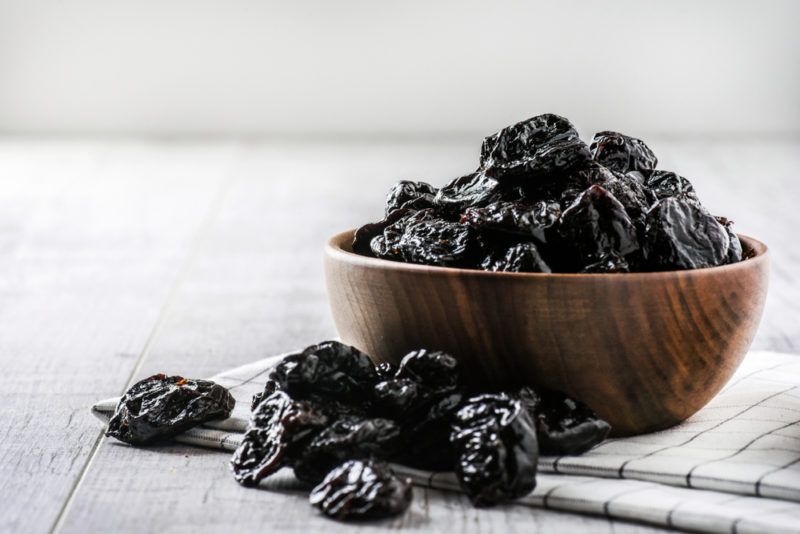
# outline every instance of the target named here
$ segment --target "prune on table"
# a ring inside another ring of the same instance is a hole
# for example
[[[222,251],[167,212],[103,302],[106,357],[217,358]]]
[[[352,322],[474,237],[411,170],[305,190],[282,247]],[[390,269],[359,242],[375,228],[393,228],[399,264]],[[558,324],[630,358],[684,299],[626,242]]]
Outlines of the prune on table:
[[[440,208],[459,212],[469,207],[480,206],[488,204],[499,199],[501,187],[496,179],[487,176],[481,172],[476,172],[454,179],[439,190],[434,199],[434,204]]]
[[[653,270],[694,269],[721,265],[727,262],[730,240],[727,229],[722,225],[695,199],[682,195],[663,198],[653,205],[647,215],[643,252],[648,267]]]
[[[437,189],[426,182],[416,181],[404,181],[406,180],[395,183],[390,190],[387,196],[386,203],[386,216],[401,208],[407,208],[417,210],[434,207],[433,200],[437,193]]]
[[[383,229],[382,233],[373,238],[370,243],[370,248],[373,255],[379,258],[397,261],[404,261],[400,246],[400,242],[407,228],[412,225],[421,222],[426,221],[439,220],[433,209],[425,209],[417,211],[407,211],[402,209],[392,213],[403,213],[403,215],[387,226]]]
[[[411,412],[418,407],[423,397],[422,387],[416,382],[412,380],[404,378],[390,378],[375,385],[373,401],[376,409],[395,419],[399,420],[403,419]]]
[[[523,242],[512,246],[505,250],[499,253],[495,253],[488,255],[481,264],[481,268],[488,271],[499,272],[535,272],[548,273],[552,272],[550,267],[541,256],[537,247],[533,242]]]
[[[293,398],[303,399],[312,396],[325,396],[342,401],[351,401],[360,402],[371,394],[374,384],[378,382],[378,376],[374,366],[369,357],[354,347],[335,341],[327,341],[311,346],[301,352],[287,356],[277,364],[269,376],[279,387]]]
[[[440,351],[421,349],[410,352],[403,357],[394,378],[403,379],[409,379],[425,386],[439,390],[451,391],[459,386],[460,372],[458,362],[452,355]]]
[[[133,445],[144,445],[171,438],[206,421],[229,418],[235,404],[235,400],[226,388],[211,381],[190,379],[179,376],[168,376],[164,374],[157,374],[140,381],[130,387],[120,400],[109,422],[106,435]]]
[[[599,417],[587,406],[561,392],[549,390],[539,391],[537,402],[528,402],[526,407],[535,420],[540,452],[547,455],[575,455],[583,453],[604,440],[611,428],[607,422]]]
[[[590,147],[593,159],[601,163],[610,169],[624,173],[631,171],[646,171],[654,169],[657,163],[657,158],[651,149],[641,140],[614,131],[605,131],[595,134]]]
[[[382,236],[386,228],[393,225],[411,213],[411,211],[403,208],[394,210],[390,213],[382,220],[378,222],[366,224],[355,230],[352,246],[353,251],[358,254],[370,256],[373,255],[371,244],[376,237]]]
[[[406,228],[397,245],[404,262],[443,266],[460,267],[469,266],[476,261],[481,249],[476,231],[468,225],[442,220],[430,220],[412,224]]]
[[[400,514],[408,508],[412,499],[412,488],[410,480],[397,477],[386,464],[372,461],[350,460],[331,470],[320,484],[313,489],[309,497],[310,503],[328,516],[339,520],[356,519],[374,519]]]
[[[611,253],[624,257],[638,250],[639,246],[636,228],[622,205],[610,192],[598,185],[593,185],[583,192],[562,215],[559,225],[559,232],[561,237],[579,270],[588,265],[601,261]]]
[[[259,481],[287,465],[293,452],[302,448],[303,442],[327,426],[331,419],[312,402],[292,400],[284,391],[277,390],[261,401],[252,413],[248,427],[241,443],[235,452],[231,461],[231,466],[235,479],[244,486],[256,486]]]
[[[468,399],[456,414],[451,437],[457,452],[456,474],[462,488],[476,506],[492,506],[527,494],[535,488],[538,453],[537,437],[534,424],[520,399],[504,393],[479,395]]]
[[[573,125],[565,118],[551,114],[543,114],[520,122],[508,127],[484,139],[481,151],[481,167],[488,175],[501,179],[524,175],[541,176],[549,174],[558,175],[590,159],[591,155],[588,147],[579,137]]]
[[[743,257],[743,250],[741,242],[738,236],[733,229],[733,222],[724,217],[716,217],[717,221],[724,227],[729,237],[729,245],[727,257],[727,263],[735,263],[741,261]]]
[[[254,394],[251,401],[251,412],[255,410],[255,409],[264,399],[268,397],[278,389],[279,389],[279,385],[274,380],[268,379],[267,380],[263,391],[258,393]]]
[[[400,427],[395,421],[384,418],[364,418],[349,416],[343,416],[315,435],[301,450],[292,454],[291,461],[295,475],[299,480],[314,484],[318,483],[328,471],[345,460],[365,459],[369,458],[388,459],[398,452],[400,445]]]
[[[547,244],[551,230],[557,222],[561,213],[561,206],[555,202],[538,201],[532,204],[526,204],[518,202],[501,201],[490,204],[484,207],[475,207],[466,209],[461,220],[479,230],[483,231],[488,230],[526,237],[540,244]]]
[[[459,406],[463,398],[461,391],[457,390],[447,393],[440,391],[431,391],[421,386],[423,393],[418,400],[418,408],[408,413],[403,424],[404,446],[398,461],[415,468],[437,471],[448,471],[452,469],[456,458],[454,447],[450,440],[451,424],[455,411]]]
[[[697,196],[692,184],[688,179],[673,172],[661,170],[655,170],[645,174],[646,179],[645,186],[655,195],[656,199],[661,199],[680,195],[697,200]]]
[[[598,261],[594,263],[585,266],[580,272],[583,273],[625,273],[630,272],[630,265],[625,259],[614,252],[610,252]]]

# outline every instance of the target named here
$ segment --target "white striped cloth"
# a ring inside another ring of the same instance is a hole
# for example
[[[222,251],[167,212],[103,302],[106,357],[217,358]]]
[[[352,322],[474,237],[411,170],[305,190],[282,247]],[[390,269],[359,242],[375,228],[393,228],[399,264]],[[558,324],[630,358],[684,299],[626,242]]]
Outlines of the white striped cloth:
[[[632,437],[607,440],[582,456],[542,457],[536,490],[514,504],[604,516],[693,531],[745,533],[778,532],[800,532],[800,357],[768,352],[752,352],[722,392],[700,412],[683,423],[665,431]],[[236,449],[246,428],[251,397],[261,390],[271,366],[283,356],[274,356],[221,373],[211,379],[229,388],[238,402],[231,418],[192,429],[177,438],[179,442],[231,451]],[[397,471],[412,478],[415,484],[445,490],[460,491],[452,473],[433,473],[395,466]],[[117,398],[98,402],[92,412],[105,422],[109,419],[117,403]]]

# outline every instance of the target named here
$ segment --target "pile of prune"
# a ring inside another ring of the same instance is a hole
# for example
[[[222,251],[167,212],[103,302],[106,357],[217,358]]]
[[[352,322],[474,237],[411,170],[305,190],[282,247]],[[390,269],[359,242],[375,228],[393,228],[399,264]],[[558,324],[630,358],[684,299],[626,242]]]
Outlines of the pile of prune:
[[[514,124],[484,139],[478,169],[437,188],[425,182],[400,181],[388,191],[384,220],[359,227],[354,236],[353,251],[359,254],[396,261],[438,266],[482,269],[487,271],[613,273],[693,269],[738,262],[742,259],[742,246],[728,219],[713,216],[701,205],[691,181],[673,172],[656,169],[657,157],[642,140],[606,130],[595,135],[590,145],[583,142],[569,120],[549,113]]]
[[[586,406],[560,392],[528,387],[513,391],[475,391],[462,383],[457,360],[445,352],[422,349],[408,353],[397,366],[385,363],[375,366],[368,356],[353,347],[328,340],[286,357],[272,369],[262,393],[255,395],[248,428],[230,463],[235,479],[244,486],[254,486],[283,467],[292,468],[298,480],[314,486],[309,501],[326,515],[338,519],[369,519],[403,513],[413,499],[409,480],[396,476],[389,463],[437,471],[454,471],[463,489],[475,506],[492,506],[524,496],[535,488],[538,454],[580,454],[604,439],[611,427]],[[395,198],[412,195],[410,191],[398,191]]]

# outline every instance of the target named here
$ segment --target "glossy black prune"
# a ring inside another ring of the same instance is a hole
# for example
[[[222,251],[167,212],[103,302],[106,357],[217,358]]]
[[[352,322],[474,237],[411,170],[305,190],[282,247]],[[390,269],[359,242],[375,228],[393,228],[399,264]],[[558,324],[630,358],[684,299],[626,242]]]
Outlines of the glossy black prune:
[[[442,351],[420,349],[408,353],[403,357],[394,378],[403,379],[409,379],[428,387],[450,391],[458,387],[460,376],[458,361],[452,356]]]
[[[615,173],[614,177],[607,179],[599,184],[616,198],[621,203],[639,231],[643,230],[647,212],[656,199],[635,177],[629,174],[623,174]]]
[[[454,179],[438,191],[434,199],[434,204],[443,209],[459,212],[469,207],[480,206],[488,204],[499,199],[501,189],[499,183],[496,179],[487,176],[481,172],[476,172]]]
[[[353,252],[358,254],[370,256],[374,255],[371,246],[372,240],[379,236],[382,236],[386,228],[393,225],[411,213],[409,209],[396,209],[387,215],[383,220],[373,223],[366,224],[355,230],[352,246]]]
[[[641,140],[614,131],[605,131],[595,134],[590,147],[593,159],[601,163],[610,169],[623,173],[631,171],[646,171],[654,169],[657,163],[657,158],[651,149]]]
[[[392,187],[387,195],[386,204],[386,216],[401,208],[407,208],[417,210],[434,207],[433,200],[437,193],[437,189],[428,183],[419,181],[404,181],[396,182]]]
[[[643,252],[648,267],[653,270],[694,269],[721,265],[727,262],[730,240],[728,232],[698,201],[682,195],[663,198],[653,205],[647,215]]]
[[[559,233],[564,244],[566,255],[572,256],[570,259],[579,270],[590,264],[598,262],[612,252],[623,257],[638,250],[639,246],[636,228],[623,206],[610,192],[598,185],[593,185],[583,192],[562,215],[559,225]]]
[[[469,399],[456,413],[451,438],[456,447],[458,458],[456,465],[456,474],[460,484],[475,506],[490,506],[520,497],[532,491],[536,484],[538,449],[535,426],[521,400],[505,393],[480,395]]]
[[[475,263],[481,249],[475,230],[469,226],[459,223],[440,220],[430,220],[412,224],[408,226],[397,244],[401,256],[404,262],[432,265],[457,267],[468,266]]]
[[[277,364],[269,376],[281,389],[294,398],[302,399],[311,396],[326,396],[342,401],[354,401],[359,402],[370,395],[374,384],[378,382],[378,377],[373,364],[369,357],[354,347],[335,341],[327,341],[311,346],[301,352],[287,356]]]
[[[484,207],[468,208],[462,216],[461,220],[466,223],[481,231],[490,230],[529,238],[539,244],[544,244],[548,242],[551,229],[555,226],[561,214],[561,208],[558,203],[541,201],[531,204],[516,202],[503,201],[490,204]]]
[[[235,479],[244,486],[255,486],[261,480],[288,464],[293,451],[302,448],[303,442],[327,426],[331,419],[312,402],[292,400],[285,392],[277,390],[260,402],[252,413],[246,432],[230,463]]]
[[[631,271],[629,263],[624,258],[613,252],[610,252],[598,261],[594,263],[585,266],[580,272],[583,273],[626,273]]]
[[[157,374],[140,381],[129,388],[120,400],[109,422],[106,435],[133,445],[144,445],[171,438],[206,421],[228,418],[235,405],[235,400],[226,388],[211,381],[190,379],[179,376],[168,376],[164,374]]]
[[[576,455],[585,452],[605,439],[611,428],[607,422],[599,417],[587,406],[561,392],[544,390],[538,393],[539,399],[534,409],[536,427],[540,451],[544,455]]]
[[[537,247],[534,243],[528,242],[523,242],[512,246],[505,250],[498,253],[494,253],[487,256],[481,264],[481,268],[488,271],[499,272],[535,272],[548,273],[552,272],[550,267],[541,256]]]
[[[451,424],[456,409],[460,406],[463,396],[461,391],[457,390],[447,393],[427,390],[418,401],[418,408],[407,413],[403,427],[404,445],[401,456],[397,459],[402,463],[416,468],[437,471],[447,471],[452,469],[456,458],[454,447],[450,440]]]
[[[410,480],[397,477],[386,464],[370,461],[351,460],[344,463],[329,472],[321,483],[311,491],[309,501],[326,515],[339,520],[375,519],[400,514],[408,508],[412,499],[412,488]]]
[[[400,427],[396,422],[385,418],[364,418],[349,416],[343,416],[318,433],[299,451],[293,454],[290,460],[296,477],[301,481],[313,484],[319,483],[328,471],[345,460],[365,459],[370,458],[386,459],[392,457],[400,448]]]
[[[558,175],[590,159],[591,155],[588,147],[579,137],[573,125],[565,118],[551,114],[543,114],[512,125],[484,139],[481,150],[481,168],[489,175],[499,179],[505,179],[522,175],[541,176],[549,174]]]
[[[661,170],[655,170],[645,174],[645,185],[657,199],[661,199],[680,195],[697,200],[697,196],[692,184],[688,179],[673,172]]]
[[[397,371],[397,367],[389,362],[382,362],[375,366],[376,372],[381,380],[386,380],[390,379],[394,377]]]
[[[720,224],[724,227],[729,237],[729,245],[727,257],[727,263],[735,263],[741,261],[743,257],[743,250],[741,242],[738,236],[733,229],[734,222],[724,217],[715,217]]]
[[[392,213],[402,213],[402,215],[391,223],[383,228],[382,232],[373,238],[370,243],[370,248],[372,255],[379,258],[397,261],[404,261],[403,255],[400,246],[400,241],[408,227],[419,222],[437,220],[438,218],[433,209],[425,209],[418,211],[414,211],[402,209]]]

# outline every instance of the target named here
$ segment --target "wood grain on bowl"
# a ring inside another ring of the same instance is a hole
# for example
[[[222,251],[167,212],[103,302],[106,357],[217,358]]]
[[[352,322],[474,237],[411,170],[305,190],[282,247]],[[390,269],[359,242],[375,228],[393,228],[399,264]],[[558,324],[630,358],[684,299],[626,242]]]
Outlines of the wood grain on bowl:
[[[612,424],[614,435],[628,435],[666,428],[694,414],[720,390],[740,364],[758,328],[767,292],[769,263],[766,245],[741,235],[744,248],[754,256],[737,264],[700,270],[618,274],[497,273],[396,263],[351,253],[352,230],[334,236],[327,245],[325,257],[326,282],[334,319],[342,340],[361,349],[379,361],[398,362],[408,351],[422,347],[445,350],[453,354],[462,364],[467,379],[488,386],[511,386],[531,383],[562,390],[584,401]]]

